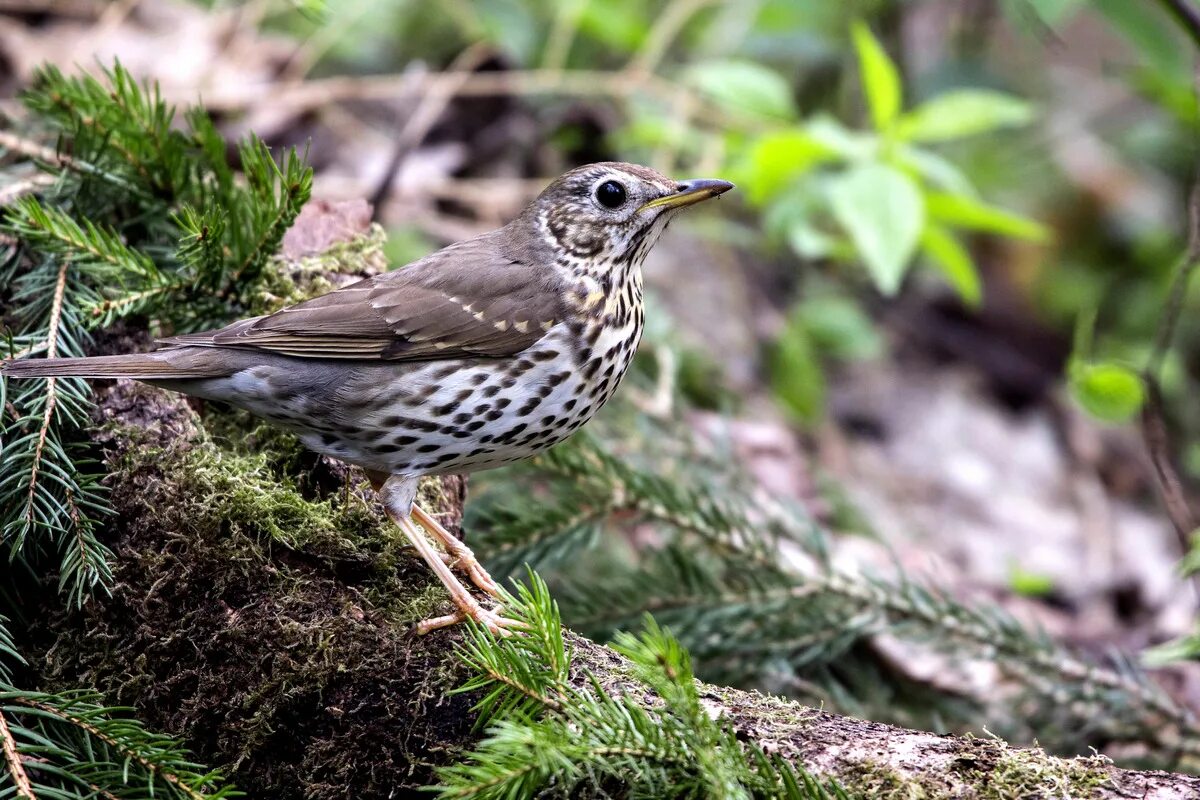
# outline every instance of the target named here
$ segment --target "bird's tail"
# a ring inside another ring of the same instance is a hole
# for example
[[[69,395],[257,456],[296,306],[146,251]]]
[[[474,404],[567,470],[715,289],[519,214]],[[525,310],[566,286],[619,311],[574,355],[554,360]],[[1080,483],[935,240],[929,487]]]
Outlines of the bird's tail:
[[[180,348],[148,353],[78,358],[43,358],[3,361],[0,365],[0,376],[12,378],[67,377],[102,378],[129,378],[143,380],[166,380],[228,376],[231,371],[213,351],[206,348]],[[198,354],[197,350],[209,350]]]

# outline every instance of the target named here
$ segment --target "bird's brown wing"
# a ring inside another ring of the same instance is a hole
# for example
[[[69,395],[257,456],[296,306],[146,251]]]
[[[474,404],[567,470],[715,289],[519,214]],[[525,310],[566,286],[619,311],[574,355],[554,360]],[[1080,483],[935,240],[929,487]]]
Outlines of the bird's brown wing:
[[[253,348],[297,357],[414,360],[471,356],[499,356],[518,352],[532,345],[562,318],[558,279],[552,270],[533,266],[504,256],[490,235],[453,245],[397,271],[370,278],[266,316],[241,321],[219,330],[164,339],[163,344]]]

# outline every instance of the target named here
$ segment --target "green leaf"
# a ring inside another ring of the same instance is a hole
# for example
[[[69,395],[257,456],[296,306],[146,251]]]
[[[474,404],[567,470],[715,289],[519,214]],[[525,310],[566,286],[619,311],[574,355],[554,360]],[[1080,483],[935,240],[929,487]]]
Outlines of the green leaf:
[[[804,327],[816,351],[822,356],[849,361],[879,358],[884,349],[883,341],[873,322],[853,299],[830,291],[824,291],[805,298],[796,308],[795,317]]]
[[[795,221],[787,231],[787,240],[793,251],[803,258],[813,260],[834,257],[841,251],[847,251],[847,257],[852,258],[853,253],[845,242],[838,237],[832,236],[816,226],[807,217]]]
[[[930,218],[954,227],[958,227],[1039,242],[1049,239],[1049,231],[1039,223],[1022,216],[987,204],[973,198],[958,194],[942,193],[928,193],[925,198],[927,210]]]
[[[902,100],[901,82],[896,66],[867,26],[860,22],[852,24],[852,36],[859,62],[863,91],[876,129],[882,131],[889,129],[899,113]]]
[[[748,188],[750,201],[754,203],[764,203],[775,195],[797,176],[807,171],[817,164],[835,157],[834,151],[802,129],[790,129],[765,135],[753,143],[750,152],[745,183]]]
[[[771,387],[775,396],[787,412],[796,420],[806,425],[815,425],[824,416],[826,387],[825,376],[803,318],[794,313],[789,319],[785,328],[770,355],[769,366]]]
[[[894,165],[916,173],[922,178],[945,192],[972,197],[976,194],[974,187],[964,173],[954,164],[945,158],[926,149],[901,144],[893,148],[892,153]]]
[[[789,83],[778,73],[755,62],[736,60],[725,60],[701,63],[690,68],[685,74],[685,81],[694,86],[728,111],[759,118],[791,120],[796,118],[797,113]]]
[[[878,136],[849,129],[836,119],[826,114],[818,114],[805,123],[804,128],[806,133],[819,144],[843,159],[851,161],[867,159],[875,156],[880,151],[880,141]]]
[[[1054,591],[1055,585],[1053,578],[1045,574],[1029,571],[1014,565],[1010,568],[1008,580],[1010,589],[1016,594],[1027,597],[1044,597]]]
[[[1118,423],[1126,421],[1139,411],[1144,401],[1144,388],[1140,377],[1129,368],[1110,362],[1087,363],[1077,362],[1070,369],[1070,386],[1073,397],[1092,415],[1102,421]]]
[[[973,307],[979,306],[982,298],[982,291],[978,271],[968,251],[958,239],[943,226],[927,225],[921,236],[922,251],[938,271],[943,275],[965,303]]]
[[[864,164],[847,171],[830,181],[829,191],[834,217],[849,234],[858,252],[880,291],[891,295],[897,291],[916,247],[925,221],[925,208],[922,196],[915,182],[902,172],[880,164]]]
[[[938,142],[967,137],[1002,128],[1027,124],[1033,117],[1032,107],[1023,100],[1009,94],[983,89],[963,89],[944,93],[920,105],[900,118],[896,129],[901,138],[923,142]]]
[[[1182,661],[1195,661],[1200,654],[1200,633],[1194,632],[1189,634],[1146,649],[1141,653],[1141,661],[1144,666],[1151,668],[1158,668]]]

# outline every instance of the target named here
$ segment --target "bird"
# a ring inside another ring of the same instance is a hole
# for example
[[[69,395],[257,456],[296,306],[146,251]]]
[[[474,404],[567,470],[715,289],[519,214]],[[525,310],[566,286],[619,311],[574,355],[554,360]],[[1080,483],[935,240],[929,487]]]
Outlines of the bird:
[[[495,468],[536,455],[571,436],[611,398],[638,348],[644,321],[642,262],[677,212],[735,187],[718,178],[677,181],[647,167],[617,161],[575,167],[550,183],[518,216],[501,228],[450,245],[409,264],[271,313],[238,321],[220,329],[163,338],[151,352],[78,358],[29,358],[3,362],[0,375],[11,378],[73,377],[134,379],[199,398],[226,402],[293,432],[308,449],[363,468],[389,516],[448,591],[455,612],[419,622],[417,630],[423,634],[470,618],[498,634],[520,624],[503,616],[503,592],[469,548],[415,502],[419,478],[428,475],[466,473]],[[455,571],[496,602],[478,600]]]

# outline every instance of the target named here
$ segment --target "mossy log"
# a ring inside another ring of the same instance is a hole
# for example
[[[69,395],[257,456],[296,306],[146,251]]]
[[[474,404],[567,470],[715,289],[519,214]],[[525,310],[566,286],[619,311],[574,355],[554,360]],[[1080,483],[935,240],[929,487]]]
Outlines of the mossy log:
[[[430,782],[433,767],[450,761],[473,741],[471,698],[449,693],[467,677],[453,653],[461,632],[450,630],[417,637],[412,623],[445,603],[445,596],[375,506],[363,479],[346,489],[344,474],[310,459],[299,482],[282,446],[255,441],[253,454],[219,447],[183,398],[123,381],[100,390],[96,439],[107,467],[116,514],[105,536],[115,555],[113,590],[75,613],[49,607],[31,636],[41,679],[46,687],[94,686],[111,702],[130,705],[148,725],[179,735],[205,763],[223,767],[254,798],[385,798],[405,795]],[[712,713],[726,716],[743,736],[871,797],[1114,797],[1179,798],[1200,796],[1200,777],[1117,770],[1101,758],[1065,760],[983,739],[942,737],[839,716],[749,692],[704,685],[703,696]],[[573,636],[577,663],[596,674],[611,690],[642,693],[614,651]],[[462,515],[463,482],[450,478],[426,483],[425,499],[453,529]]]

